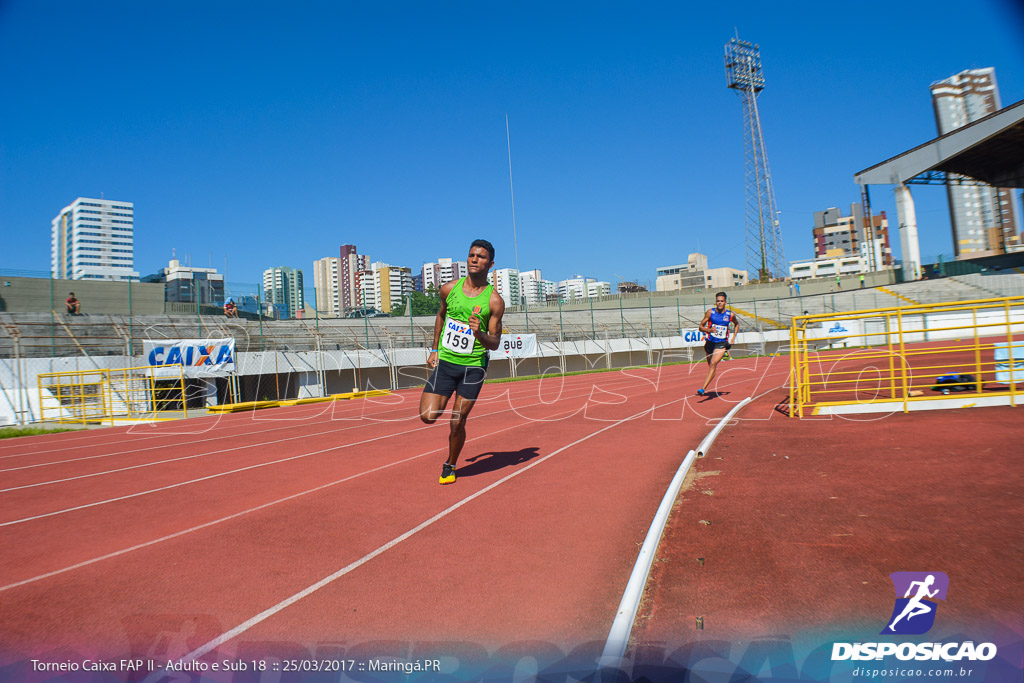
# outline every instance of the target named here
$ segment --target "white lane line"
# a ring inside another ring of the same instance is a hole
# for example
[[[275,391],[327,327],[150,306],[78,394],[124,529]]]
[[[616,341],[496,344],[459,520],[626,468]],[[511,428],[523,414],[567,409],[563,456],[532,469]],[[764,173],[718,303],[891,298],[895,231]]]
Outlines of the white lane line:
[[[521,467],[515,471],[468,496],[437,514],[339,570],[256,615],[208,642],[183,657],[180,662],[193,661],[293,604],[351,572],[400,543],[432,525],[472,501],[480,497],[504,483],[522,474],[552,458],[560,453],[612,428],[651,412],[652,408],[648,408],[638,413],[608,425]],[[679,398],[664,405],[668,405],[684,399]]]
[[[358,425],[340,428],[323,432],[305,433],[295,436],[254,444],[246,444],[219,450],[149,462],[129,466],[53,480],[0,489],[1,493],[84,479],[164,464],[229,452],[248,449],[258,446],[263,447],[268,445],[332,434],[382,423],[374,422],[369,425]],[[545,404],[541,402],[478,415],[481,418],[523,408]],[[578,395],[561,397],[564,400],[588,397],[590,393],[582,393]],[[105,454],[61,462],[70,462],[102,457],[107,457]],[[42,465],[32,465],[21,468],[12,468],[12,470],[0,470],[2,472],[37,467]],[[394,434],[399,435],[431,427],[424,426],[416,429]],[[408,417],[401,421],[415,420],[415,417]],[[223,436],[215,440],[223,440]]]
[[[249,470],[299,459],[352,446],[364,444],[431,428],[433,425],[426,425],[414,429],[380,436],[364,440],[280,459],[252,465],[156,488],[103,500],[42,514],[0,523],[0,528],[4,527],[54,516],[159,492],[209,480]],[[517,410],[522,406],[478,416],[486,417]],[[286,441],[304,437],[310,435],[302,435],[278,441]],[[224,452],[238,449],[232,448],[216,452]],[[545,402],[540,402],[532,405],[541,405]],[[237,448],[252,448],[249,446]]]
[[[176,532],[155,539],[58,569],[0,587],[0,592],[31,583],[134,551],[145,548],[207,528],[292,500],[398,465],[435,453],[447,453],[447,445],[376,467],[272,501]],[[490,437],[500,433],[528,425],[530,422],[522,422],[501,429],[490,431],[479,436],[467,439],[467,443]]]
[[[289,420],[293,423],[268,429],[245,431],[245,424],[242,431],[236,434],[222,432],[208,438],[169,444],[168,443],[101,454],[35,464],[5,469],[0,469],[0,473],[103,458],[155,450],[165,448],[178,448],[213,441],[220,441],[233,436],[259,436],[286,429],[294,429],[300,421],[320,416],[312,414],[302,420]],[[409,418],[389,419],[381,419],[383,415],[400,412],[407,417],[411,409],[410,405],[403,405],[402,409],[396,408],[375,413],[360,419],[360,424],[346,426],[321,432],[305,434],[301,437],[290,437],[291,439],[337,433],[372,426],[378,424],[403,421]],[[512,396],[510,392],[506,392],[492,399],[481,400],[482,405],[502,399],[509,401],[519,398],[524,398],[535,392],[524,392],[522,396]],[[65,449],[3,456],[0,459],[67,450],[76,450],[86,446],[79,445]],[[608,383],[617,385],[634,381],[627,378]],[[149,439],[170,436],[179,436],[179,434],[161,434],[144,438]],[[103,446],[104,442],[88,444],[88,447]],[[260,445],[289,440],[283,439],[278,441],[260,442]],[[331,421],[339,421],[332,416]],[[567,396],[566,398],[576,398],[576,396]],[[343,418],[347,421],[355,418]],[[224,451],[213,451],[219,453]]]
[[[331,406],[330,412],[333,421],[362,419],[360,415],[366,418],[376,420],[390,413],[408,413],[409,405],[418,402],[418,398],[416,401],[389,403],[372,402],[368,400],[357,404],[345,402],[341,411],[337,409],[343,403],[317,404],[310,406],[297,406],[285,407],[291,413],[299,412],[299,414],[289,418],[271,418],[255,419],[256,411],[226,416],[209,416],[209,421],[214,422],[228,421],[229,424],[224,425],[225,429],[241,427],[241,431],[236,435],[262,434],[294,427],[296,423],[319,417],[328,410],[323,406]],[[122,441],[127,432],[112,434],[104,430],[95,430],[80,437],[69,437],[45,441],[42,445],[48,445],[56,443],[69,444],[61,448],[28,452],[0,455],[0,460],[80,449],[84,447],[100,446],[108,443],[112,435],[116,442]],[[216,428],[216,423],[205,430],[185,433],[169,430],[139,437],[132,442],[163,438],[171,436],[194,435],[207,432]],[[512,388],[524,388],[521,398],[535,392],[526,389],[534,384],[510,383],[518,386],[509,388],[494,398],[517,398],[513,394]],[[277,423],[288,420],[291,424],[253,431],[252,424],[266,424]],[[366,416],[366,405],[385,408],[378,412]],[[22,444],[0,444],[0,453],[5,448],[22,448]],[[191,441],[181,445],[204,442],[221,438],[223,436]],[[564,377],[567,382],[574,383],[577,377],[588,378],[586,375]],[[154,446],[146,449],[136,449],[107,455],[136,452],[163,446]],[[417,390],[399,390],[413,395]],[[614,382],[622,381],[621,377],[609,378]],[[393,396],[406,397],[406,393],[400,393]],[[493,399],[485,398],[480,403],[488,402]],[[88,439],[91,443],[76,443]],[[73,462],[77,459],[58,462]],[[614,372],[606,374],[615,375],[620,373]],[[352,411],[345,410],[352,406]],[[240,419],[234,420],[235,415]],[[584,384],[582,378],[579,383]]]

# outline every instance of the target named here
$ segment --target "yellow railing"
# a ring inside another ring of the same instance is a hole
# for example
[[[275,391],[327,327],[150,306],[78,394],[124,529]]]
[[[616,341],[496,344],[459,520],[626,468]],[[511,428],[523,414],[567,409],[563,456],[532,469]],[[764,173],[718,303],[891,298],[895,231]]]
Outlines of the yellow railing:
[[[118,420],[166,419],[185,416],[186,406],[185,387],[182,365],[150,366],[119,369],[102,369],[39,374],[38,381],[42,421],[84,424],[114,424]]]
[[[790,333],[790,417],[803,417],[806,411],[815,414],[824,407],[894,402],[906,413],[909,402],[974,397],[1007,396],[1011,405],[1016,405],[1016,382],[1024,383],[1024,296],[873,309],[794,317]]]

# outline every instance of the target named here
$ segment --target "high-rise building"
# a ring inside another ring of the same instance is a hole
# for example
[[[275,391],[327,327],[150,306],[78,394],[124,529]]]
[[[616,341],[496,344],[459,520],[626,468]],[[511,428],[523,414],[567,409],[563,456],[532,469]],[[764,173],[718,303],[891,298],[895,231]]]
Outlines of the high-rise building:
[[[305,309],[303,290],[303,273],[301,269],[295,269],[288,267],[275,267],[263,271],[263,279],[264,301],[272,305],[281,312],[281,318],[293,318],[298,316],[298,311]]]
[[[445,283],[468,276],[468,265],[466,261],[455,261],[449,258],[440,258],[437,262],[424,264],[421,273],[423,285],[423,291],[429,290],[431,286],[438,292]]]
[[[80,197],[61,210],[51,223],[51,277],[60,279],[138,280],[140,274],[134,270],[133,249],[133,203],[129,202]]]
[[[488,274],[488,281],[493,285],[495,290],[504,301],[506,306],[521,305],[520,282],[520,275],[518,270],[513,268],[503,268],[501,269],[492,269]]]
[[[141,281],[148,282],[165,283],[165,302],[196,303],[212,305],[224,305],[224,276],[212,268],[197,268],[181,265],[179,260],[171,259],[167,267],[152,275],[145,276]]]
[[[357,272],[360,283],[360,293],[356,308],[373,308],[389,314],[393,308],[400,306],[413,291],[413,276],[410,268],[392,266],[382,262],[373,262],[368,269]]]
[[[1007,245],[1017,243],[1021,227],[1013,203],[1013,190],[985,185],[963,185],[947,184],[947,191],[952,227],[955,255],[969,258],[1005,252]],[[993,113],[1001,108],[994,67],[963,71],[930,86],[935,116],[939,134],[943,135]]]
[[[341,259],[337,257],[326,257],[313,262],[314,288],[316,299],[315,304],[319,317],[339,317],[341,312],[340,301],[340,286],[339,275]]]
[[[360,301],[361,294],[360,272],[370,269],[370,255],[362,255],[357,253],[357,249],[355,245],[346,244],[341,246],[340,251],[339,274],[339,304],[342,311],[363,307]]]
[[[832,207],[824,211],[815,212],[812,232],[816,258],[830,258],[860,255],[863,249],[866,259],[870,256],[866,249],[863,207],[860,203],[851,203],[851,215],[843,216],[840,209]],[[889,238],[887,217],[884,211],[871,217],[871,239],[875,245],[875,263],[867,262],[869,267],[877,269],[891,266],[893,262]]]
[[[591,294],[591,285],[597,285],[598,283],[595,278],[586,278],[576,273],[572,278],[560,281],[557,284],[558,293],[563,301],[588,298]],[[610,283],[599,283],[608,285],[608,291],[610,291]]]
[[[550,295],[557,295],[558,289],[557,284],[552,281],[543,279],[542,274],[540,269],[521,272],[519,277],[520,283],[520,292],[526,304],[541,304],[545,303]]]

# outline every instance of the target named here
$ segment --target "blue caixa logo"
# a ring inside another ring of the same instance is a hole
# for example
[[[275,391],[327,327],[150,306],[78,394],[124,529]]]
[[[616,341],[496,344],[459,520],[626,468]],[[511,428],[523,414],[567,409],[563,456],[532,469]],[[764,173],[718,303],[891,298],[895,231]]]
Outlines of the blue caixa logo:
[[[949,584],[948,576],[944,572],[932,571],[928,572],[895,572],[890,575],[896,595],[895,604],[887,626],[880,634],[920,635],[928,632],[933,626],[937,609],[937,600],[945,600]]]
[[[847,333],[849,330],[841,325],[838,321],[826,332],[829,334]]]

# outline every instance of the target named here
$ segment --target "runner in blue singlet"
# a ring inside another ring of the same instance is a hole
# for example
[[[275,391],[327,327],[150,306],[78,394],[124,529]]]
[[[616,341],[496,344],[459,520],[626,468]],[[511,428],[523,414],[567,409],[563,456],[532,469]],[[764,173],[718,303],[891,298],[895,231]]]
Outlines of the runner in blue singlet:
[[[734,340],[739,327],[739,320],[734,312],[726,308],[727,295],[723,292],[716,293],[715,307],[707,311],[699,326],[699,331],[708,335],[704,346],[709,367],[707,376],[703,385],[697,392],[699,396],[704,396],[715,375],[717,366],[731,346],[729,339],[729,330],[730,322],[734,327],[732,340]]]

